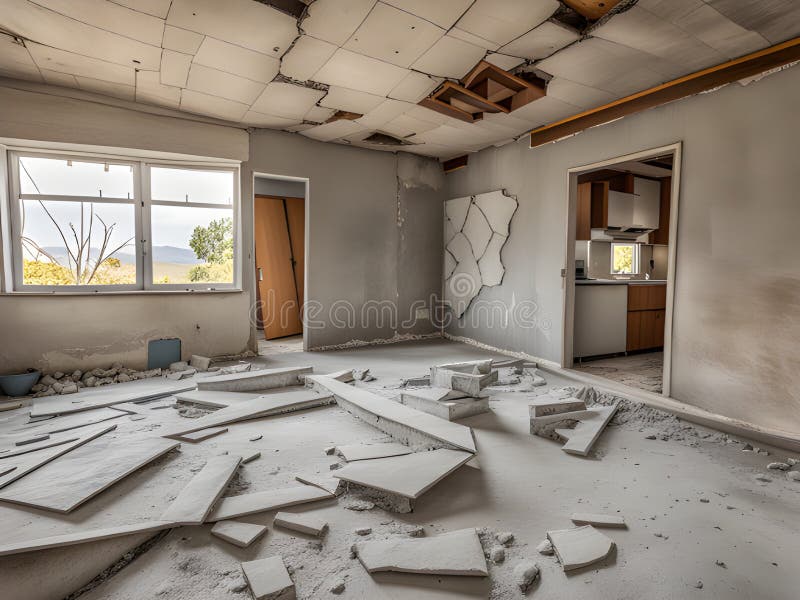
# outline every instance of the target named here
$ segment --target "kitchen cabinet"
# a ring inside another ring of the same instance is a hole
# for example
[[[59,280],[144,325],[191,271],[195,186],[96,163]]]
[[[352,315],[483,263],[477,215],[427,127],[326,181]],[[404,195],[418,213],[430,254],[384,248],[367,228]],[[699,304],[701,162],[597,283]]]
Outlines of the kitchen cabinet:
[[[628,293],[626,341],[626,351],[653,349],[663,347],[664,341],[666,298],[666,285],[652,284],[628,284]]]
[[[650,233],[649,240],[649,244],[669,245],[669,232],[671,201],[671,192],[672,184],[671,177],[663,177],[660,182],[659,214],[658,229]]]
[[[660,181],[656,180],[634,177],[634,197],[632,223],[634,227],[653,229],[659,228],[659,219],[661,186]]]
[[[626,350],[627,285],[575,285],[573,353],[575,358],[622,353]]]
[[[633,223],[635,211],[634,210],[635,196],[631,193],[612,191],[608,191],[607,210],[607,228],[612,229],[616,228],[623,229],[630,227]]]
[[[576,240],[591,240],[591,203],[592,183],[582,183],[578,185],[576,229]]]

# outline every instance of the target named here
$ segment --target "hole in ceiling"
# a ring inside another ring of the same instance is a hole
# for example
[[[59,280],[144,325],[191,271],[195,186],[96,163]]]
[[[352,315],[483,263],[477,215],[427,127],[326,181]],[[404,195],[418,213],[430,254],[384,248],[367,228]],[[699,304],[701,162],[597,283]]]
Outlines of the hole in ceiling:
[[[299,0],[255,0],[258,2],[276,9],[282,12],[290,15],[298,19],[302,16],[306,8],[306,3],[302,2]]]
[[[406,141],[393,136],[392,135],[376,132],[363,139],[364,142],[376,145],[387,146],[398,146],[411,145],[411,142]]]

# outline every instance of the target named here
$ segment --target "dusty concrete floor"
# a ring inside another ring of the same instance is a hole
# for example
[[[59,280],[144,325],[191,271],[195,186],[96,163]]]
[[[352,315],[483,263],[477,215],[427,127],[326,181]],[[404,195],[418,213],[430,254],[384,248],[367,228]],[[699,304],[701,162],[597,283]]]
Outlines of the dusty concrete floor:
[[[303,335],[291,336],[270,340],[266,340],[263,336],[263,331],[258,331],[258,352],[259,356],[266,356],[283,353],[292,352],[302,352],[303,348]]]
[[[80,598],[87,600],[165,599],[170,600],[247,599],[238,563],[279,553],[294,570],[298,598],[335,598],[328,590],[335,578],[344,577],[348,585],[340,598],[407,599],[521,598],[511,584],[511,569],[521,558],[534,558],[542,569],[541,583],[527,596],[540,599],[690,599],[797,599],[800,483],[787,480],[783,472],[766,470],[766,463],[785,458],[787,453],[770,448],[770,457],[741,451],[741,444],[713,441],[644,439],[660,429],[629,424],[609,427],[596,445],[596,456],[584,459],[563,453],[556,442],[528,435],[527,405],[531,394],[507,392],[493,396],[492,412],[461,421],[475,429],[481,469],[464,467],[423,495],[412,514],[400,515],[377,509],[360,513],[344,508],[350,497],[292,508],[327,518],[331,530],[321,543],[271,528],[272,512],[241,519],[270,526],[268,534],[248,549],[240,549],[210,536],[210,526],[176,528],[135,561]],[[233,493],[291,485],[296,472],[327,472],[334,459],[322,451],[329,445],[386,439],[381,433],[335,406],[229,426],[229,432],[201,443],[187,444],[106,491],[67,516],[0,504],[0,520],[4,541],[55,534],[83,527],[100,527],[157,517],[209,454],[261,450],[262,457],[244,467]],[[356,527],[373,527],[373,538],[401,532],[414,524],[423,526],[428,534],[475,526],[514,533],[516,540],[502,565],[492,566],[490,579],[389,574],[372,577],[349,554]],[[143,542],[148,536],[132,537],[0,559],[0,597],[18,600],[59,599],[78,589],[127,550]],[[439,340],[316,354],[281,354],[256,360],[273,366],[311,364],[317,372],[367,366],[379,379],[368,385],[389,396],[401,377],[424,374],[430,364],[490,356],[486,352],[461,344]],[[576,511],[624,514],[629,529],[605,531],[617,544],[617,550],[603,565],[566,576],[553,557],[539,556],[534,549],[548,530],[570,527],[569,514]],[[162,423],[183,419],[174,410],[156,410],[144,421],[118,420],[120,442],[131,435],[154,435]],[[566,386],[569,381],[546,375],[550,386]],[[773,480],[764,484],[754,478],[761,473]],[[247,441],[255,432],[264,435],[257,443]],[[712,433],[709,440],[724,438]]]
[[[632,387],[656,393],[661,393],[663,377],[663,352],[649,352],[644,353],[587,361],[576,363],[573,368],[579,371],[616,381]]]

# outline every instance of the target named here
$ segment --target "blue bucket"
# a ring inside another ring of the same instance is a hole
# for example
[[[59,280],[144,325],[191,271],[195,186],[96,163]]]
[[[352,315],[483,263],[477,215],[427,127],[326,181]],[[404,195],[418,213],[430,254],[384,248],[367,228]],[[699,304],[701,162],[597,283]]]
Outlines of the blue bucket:
[[[0,390],[7,395],[13,397],[28,395],[33,385],[35,385],[39,379],[41,374],[39,371],[35,370],[20,374],[6,375],[0,376]]]

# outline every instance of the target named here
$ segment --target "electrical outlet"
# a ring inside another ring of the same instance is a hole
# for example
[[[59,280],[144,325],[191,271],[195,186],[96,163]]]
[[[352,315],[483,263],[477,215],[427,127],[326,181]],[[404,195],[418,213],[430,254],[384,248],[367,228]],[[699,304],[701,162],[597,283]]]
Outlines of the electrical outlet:
[[[418,308],[415,313],[415,317],[417,320],[424,319],[429,319],[430,317],[430,309],[428,308]]]

